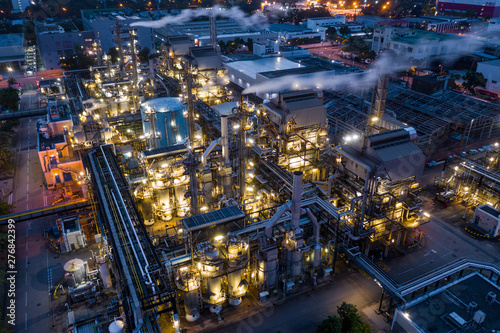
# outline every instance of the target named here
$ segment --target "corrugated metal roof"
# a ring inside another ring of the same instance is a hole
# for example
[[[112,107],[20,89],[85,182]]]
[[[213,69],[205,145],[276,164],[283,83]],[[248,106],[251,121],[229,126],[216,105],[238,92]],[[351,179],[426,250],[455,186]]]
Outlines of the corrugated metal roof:
[[[98,327],[95,323],[91,322],[90,322],[76,327],[75,333],[98,333],[100,332]]]

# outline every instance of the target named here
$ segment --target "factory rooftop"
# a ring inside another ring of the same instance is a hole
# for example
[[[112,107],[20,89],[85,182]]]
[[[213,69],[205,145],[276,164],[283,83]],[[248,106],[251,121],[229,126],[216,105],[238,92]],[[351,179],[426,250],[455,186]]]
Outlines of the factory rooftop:
[[[455,34],[447,33],[437,33],[429,31],[419,30],[412,30],[413,34],[400,37],[394,37],[390,40],[410,44],[424,43],[425,40],[429,40],[450,41],[463,41],[464,39],[460,37]]]
[[[450,286],[446,286],[407,304],[405,311],[407,317],[418,327],[423,331],[428,332],[448,332],[452,331],[463,332],[473,332],[472,327],[473,316],[478,311],[482,311],[485,315],[484,321],[481,327],[481,332],[495,332],[500,326],[500,304],[497,300],[492,302],[488,300],[488,294],[492,294],[500,296],[500,289],[478,273],[474,273],[461,280],[460,282]]]
[[[267,58],[263,58],[254,60],[229,62],[224,65],[238,71],[251,78],[256,79],[258,73],[262,73],[285,70],[293,69],[297,69],[305,66],[299,63],[285,58],[279,57],[271,57]]]
[[[24,47],[24,34],[20,33],[14,33],[12,34],[0,34],[0,62],[20,61],[24,60],[25,56]]]

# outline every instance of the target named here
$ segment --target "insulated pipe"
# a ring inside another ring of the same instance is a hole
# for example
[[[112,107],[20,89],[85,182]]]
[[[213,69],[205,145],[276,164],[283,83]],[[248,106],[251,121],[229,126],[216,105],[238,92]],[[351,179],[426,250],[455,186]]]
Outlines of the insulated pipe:
[[[317,244],[321,243],[320,242],[320,225],[317,220],[315,216],[314,216],[309,208],[308,207],[305,211],[305,212],[311,221],[313,225],[313,232],[316,243]]]
[[[334,174],[336,175],[331,175],[328,179],[328,188],[327,192],[328,194],[328,198],[331,194],[331,193],[333,182],[334,179],[339,177],[342,174]]]
[[[208,148],[205,151],[202,155],[201,158],[201,164],[204,165],[206,164],[207,157],[217,145],[221,143],[222,139],[223,138],[219,138],[216,140],[212,141]]]
[[[265,235],[268,239],[272,237],[272,230],[275,225],[278,221],[284,214],[286,211],[290,211],[290,209],[292,206],[292,201],[288,201],[288,202],[281,206],[278,210],[273,217],[271,217],[265,227]],[[299,216],[300,214],[300,205],[299,207]]]
[[[302,175],[303,175],[302,171],[295,171],[293,175],[293,181],[292,204],[292,211],[291,209],[292,217],[292,224],[296,229],[299,228],[299,224],[301,211],[300,205],[301,207],[302,184]]]
[[[229,163],[229,158],[228,137],[228,120],[227,115],[222,115],[221,118],[221,127],[222,149],[222,153],[224,160],[225,163]]]

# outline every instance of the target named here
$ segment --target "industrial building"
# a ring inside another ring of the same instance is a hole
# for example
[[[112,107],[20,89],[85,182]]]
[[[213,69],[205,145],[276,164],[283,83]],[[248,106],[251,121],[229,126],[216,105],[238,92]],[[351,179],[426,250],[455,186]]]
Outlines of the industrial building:
[[[498,106],[447,91],[431,96],[410,90],[382,75],[372,91],[355,91],[340,87],[334,91],[300,88],[300,79],[319,72],[335,75],[364,75],[358,71],[313,57],[260,57],[253,54],[221,56],[217,46],[218,34],[211,19],[208,45],[199,45],[189,34],[155,35],[160,57],[143,65],[136,59],[141,31],[127,27],[125,15],[110,10],[108,14],[85,12],[89,22],[107,21],[109,38],[118,49],[120,60],[113,64],[104,51],[97,65],[85,70],[67,73],[48,100],[48,120],[38,123],[39,154],[47,183],[56,188],[72,188],[77,182],[90,210],[61,218],[50,232],[62,252],[72,252],[91,244],[97,248],[90,258],[76,258],[64,264],[64,286],[68,287],[68,311],[60,314],[74,332],[87,327],[137,332],[182,331],[207,320],[218,322],[225,308],[241,312],[247,299],[257,299],[264,304],[328,281],[342,259],[358,266],[381,285],[381,299],[391,298],[390,308],[402,309],[419,296],[440,287],[450,287],[465,275],[485,268],[497,280],[498,272],[484,263],[460,261],[400,285],[370,259],[375,255],[385,258],[415,246],[421,237],[419,227],[430,218],[422,208],[423,200],[419,195],[419,182],[429,156],[445,143],[464,144],[493,139],[498,135]],[[465,160],[449,166],[454,173],[442,175],[447,184],[466,194],[465,185],[478,196],[498,205],[497,178],[486,168]],[[268,89],[254,97],[240,94],[246,87],[292,76],[298,83],[292,90]],[[91,314],[77,315],[80,306],[92,304],[98,299],[100,309]],[[395,322],[405,325],[398,314]],[[71,201],[72,195],[60,199]]]
[[[379,27],[374,30],[372,46],[372,50],[379,52],[386,50],[391,50],[400,55],[421,63],[424,66],[428,65],[432,60],[451,55],[456,56],[459,54],[467,54],[476,51],[481,47],[472,39],[450,34],[439,33],[435,32],[393,27]]]
[[[497,1],[485,2],[474,0],[439,0],[437,3],[436,10],[445,15],[453,15],[453,13],[466,13],[469,11],[475,12],[475,15],[482,18],[498,18],[500,15],[500,5]]]
[[[115,32],[118,23],[121,38],[125,39],[129,38],[129,27],[131,23],[142,21],[150,21],[153,19],[146,13],[142,13],[134,14],[131,9],[118,8],[113,9],[90,9],[81,11],[84,29],[90,31],[94,31],[96,42],[98,43],[100,51],[99,54],[101,56],[109,51],[110,47],[119,47]],[[135,28],[137,39],[136,44],[139,49],[147,47],[151,50],[155,50],[153,32],[152,28],[140,27]],[[128,44],[122,46],[128,48]]]
[[[69,22],[63,22],[60,24],[54,23],[48,24],[44,22],[35,25],[38,48],[43,65],[47,69],[61,69],[59,62],[65,57],[71,56],[77,53],[76,47],[81,47],[83,53],[90,55],[95,54],[96,50],[94,47],[94,31],[79,31],[73,23]]]
[[[476,271],[462,277],[458,274],[447,277],[455,281],[444,286],[424,294],[400,307],[396,311],[392,325],[392,332],[398,333],[403,332],[413,332],[418,333],[422,332],[469,331],[496,331],[500,324],[497,314],[500,310],[500,305],[496,299],[500,289],[495,281]],[[498,271],[491,271],[491,275],[498,276]]]
[[[11,34],[0,34],[0,63],[10,67],[20,68],[24,64],[26,60],[25,53],[25,45],[24,34],[20,33],[15,33]]]

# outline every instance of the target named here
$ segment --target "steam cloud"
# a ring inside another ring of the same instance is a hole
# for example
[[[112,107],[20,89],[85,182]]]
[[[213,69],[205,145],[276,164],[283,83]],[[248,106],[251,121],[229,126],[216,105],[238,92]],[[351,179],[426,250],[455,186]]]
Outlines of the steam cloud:
[[[131,27],[138,27],[161,28],[170,24],[180,24],[188,22],[198,17],[214,15],[217,16],[232,19],[242,26],[247,27],[258,25],[264,25],[268,22],[265,18],[257,14],[250,15],[250,16],[245,13],[238,7],[233,7],[229,9],[226,9],[218,5],[217,5],[212,8],[185,9],[179,15],[169,15],[155,21],[141,21],[130,24]]]
[[[273,80],[252,86],[244,90],[242,94],[273,92],[284,90],[292,90],[312,88],[316,88],[330,90],[334,90],[341,87],[346,87],[353,90],[362,90],[373,86],[382,75],[389,74],[406,69],[410,66],[407,62],[401,61],[393,56],[387,55],[382,55],[374,64],[370,71],[344,75],[337,75],[331,72],[322,72],[314,74],[310,76],[286,76],[279,79]]]
[[[378,60],[374,62],[369,71],[353,74],[341,75],[337,75],[331,72],[322,72],[307,76],[296,76],[292,75],[247,87],[242,94],[275,92],[286,90],[293,90],[315,88],[329,90],[334,90],[340,88],[347,88],[353,91],[358,91],[373,87],[381,76],[391,74],[408,69],[414,65],[414,60],[391,53],[387,52],[382,54]],[[450,63],[456,61],[461,56],[459,51],[468,48],[470,53],[479,50],[481,45],[476,38],[464,37],[460,37],[460,39],[452,40],[445,44],[448,49],[457,51],[444,55],[439,55],[439,58],[442,63]],[[429,47],[429,41],[425,40],[421,40],[414,49],[422,45]]]

